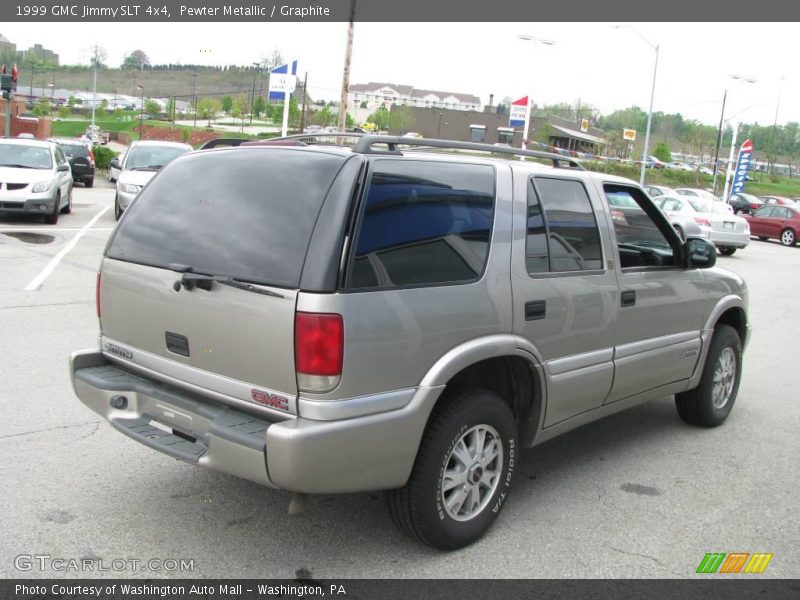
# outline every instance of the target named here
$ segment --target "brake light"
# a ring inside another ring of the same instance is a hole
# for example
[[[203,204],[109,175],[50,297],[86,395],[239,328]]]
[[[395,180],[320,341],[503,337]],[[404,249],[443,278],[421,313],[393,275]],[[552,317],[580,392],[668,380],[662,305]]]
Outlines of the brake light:
[[[342,371],[344,347],[343,332],[344,328],[342,315],[337,314],[297,312],[295,320],[295,355],[298,386],[302,391],[321,392],[332,390],[338,384]]]
[[[756,209],[759,208],[759,204],[753,203],[750,205],[752,209]]]
[[[694,217],[693,219],[697,224],[701,225],[710,226],[710,222],[708,218],[702,217]]]
[[[98,271],[96,279],[96,311],[98,319],[101,317],[100,290],[101,288],[101,272]]]
[[[93,150],[89,149],[89,156],[90,162],[92,166],[95,166],[95,158],[93,152]]]
[[[624,225],[628,225],[627,219],[622,211],[612,209],[611,211],[612,221],[619,224]]]

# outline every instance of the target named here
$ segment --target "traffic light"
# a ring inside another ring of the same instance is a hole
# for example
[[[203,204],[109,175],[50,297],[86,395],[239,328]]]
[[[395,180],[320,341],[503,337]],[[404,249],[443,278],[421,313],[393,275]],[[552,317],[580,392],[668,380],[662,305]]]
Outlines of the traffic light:
[[[6,65],[2,64],[2,81],[0,87],[2,90],[4,99],[10,97],[10,92],[16,91],[17,87],[18,70],[16,64],[13,65],[11,74],[7,73]]]
[[[2,90],[2,97],[7,100],[9,100],[11,96],[11,92],[16,91],[17,85],[18,70],[16,64],[13,65],[11,74],[7,74],[6,65],[2,64],[2,81],[0,87]]]

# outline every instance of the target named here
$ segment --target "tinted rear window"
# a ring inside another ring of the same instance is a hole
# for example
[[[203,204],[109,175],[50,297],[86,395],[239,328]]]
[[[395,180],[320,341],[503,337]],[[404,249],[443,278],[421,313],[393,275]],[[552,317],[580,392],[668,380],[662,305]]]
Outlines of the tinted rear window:
[[[194,272],[235,277],[247,281],[294,288],[298,286],[309,240],[324,198],[344,160],[343,156],[284,149],[251,148],[204,152],[187,156],[170,164],[145,188],[128,210],[109,246],[107,257],[161,267],[174,263],[192,266]]]

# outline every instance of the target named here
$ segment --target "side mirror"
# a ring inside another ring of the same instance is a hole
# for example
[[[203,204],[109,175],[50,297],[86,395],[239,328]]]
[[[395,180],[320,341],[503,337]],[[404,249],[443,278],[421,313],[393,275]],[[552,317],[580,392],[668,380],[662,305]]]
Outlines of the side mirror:
[[[120,169],[121,167],[119,160],[116,158],[115,158],[110,161],[110,167],[112,167],[116,169]]]
[[[70,168],[68,164],[62,164],[57,166],[57,171],[62,172],[69,172],[70,170]]]
[[[700,238],[689,238],[684,244],[684,249],[687,268],[709,268],[715,266],[717,253],[715,245],[706,239]]]

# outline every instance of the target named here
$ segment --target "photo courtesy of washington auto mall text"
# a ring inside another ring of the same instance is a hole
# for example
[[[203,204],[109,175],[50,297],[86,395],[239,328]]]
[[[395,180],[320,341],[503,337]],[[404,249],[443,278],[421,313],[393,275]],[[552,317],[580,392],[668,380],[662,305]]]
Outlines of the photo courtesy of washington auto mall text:
[[[276,597],[441,600],[796,598],[800,585],[799,370],[793,340],[800,340],[800,72],[796,67],[800,2],[593,1],[555,2],[424,0],[14,0],[0,3],[0,291],[0,600],[262,600]]]

